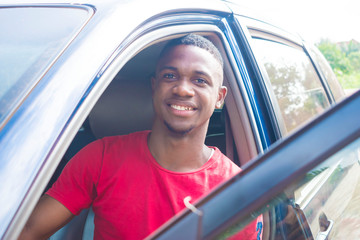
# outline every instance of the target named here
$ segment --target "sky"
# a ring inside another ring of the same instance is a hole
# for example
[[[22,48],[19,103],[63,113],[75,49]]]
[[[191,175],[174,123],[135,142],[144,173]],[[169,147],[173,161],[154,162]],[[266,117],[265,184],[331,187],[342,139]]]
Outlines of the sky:
[[[322,39],[328,39],[334,42],[347,41],[354,39],[360,42],[360,0],[275,0],[249,0],[245,2],[253,9],[263,11],[268,19],[276,23],[280,23],[284,28],[300,34],[305,40],[313,43],[317,43]],[[236,2],[239,1],[244,2],[240,0],[232,0]]]

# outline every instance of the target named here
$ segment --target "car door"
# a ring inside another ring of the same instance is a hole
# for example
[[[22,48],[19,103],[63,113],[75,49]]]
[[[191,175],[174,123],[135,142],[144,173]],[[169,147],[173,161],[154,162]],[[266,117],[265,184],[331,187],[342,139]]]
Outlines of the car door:
[[[279,143],[272,146],[270,150],[247,166],[243,171],[228,182],[162,227],[158,232],[149,237],[149,239],[236,239],[236,234],[240,231],[251,221],[255,219],[260,215],[264,216],[263,225],[253,231],[258,231],[258,239],[315,239],[358,239],[360,235],[360,199],[359,195],[360,187],[360,125],[353,119],[360,119],[360,92],[358,92],[327,111],[315,120]]]

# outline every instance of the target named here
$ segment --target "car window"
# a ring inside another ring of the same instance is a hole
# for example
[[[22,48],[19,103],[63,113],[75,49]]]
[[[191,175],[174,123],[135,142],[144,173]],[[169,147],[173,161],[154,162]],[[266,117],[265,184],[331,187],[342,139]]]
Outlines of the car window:
[[[155,42],[150,44],[145,48],[137,52],[117,73],[90,112],[88,117],[67,150],[57,169],[49,183],[46,189],[49,189],[59,176],[63,168],[72,157],[83,147],[90,142],[107,136],[122,135],[138,131],[151,130],[154,114],[152,104],[151,78],[155,71],[157,59],[164,46],[170,39],[160,39]],[[251,145],[252,149],[248,150],[246,144],[252,144],[248,138],[249,143],[244,143],[235,139],[230,129],[234,126],[241,137],[246,137],[242,132],[242,123],[246,120],[237,121],[240,115],[246,119],[246,112],[242,112],[238,114],[238,105],[242,104],[239,99],[237,103],[234,98],[236,88],[232,89],[229,87],[227,99],[230,99],[220,109],[216,109],[210,119],[208,130],[205,140],[206,145],[211,146],[215,146],[219,149],[237,164],[243,159],[248,161],[250,158],[250,150],[255,149],[255,145]],[[228,59],[224,58],[225,63],[224,82],[228,87],[237,84],[234,74]],[[95,213],[91,210],[88,214],[84,232],[84,239],[92,239],[94,228],[93,218]],[[225,56],[225,48],[220,39],[213,31],[203,35],[215,42],[221,51],[223,51]],[[70,230],[78,218],[75,218],[68,226],[58,231],[51,239],[59,239]],[[238,154],[236,142],[243,151]],[[183,36],[189,32],[184,32]],[[117,103],[115,108],[113,103]]]
[[[316,239],[345,239],[357,239],[360,235],[360,138],[300,177],[297,181],[290,184],[276,198],[270,199],[257,213],[253,213],[247,220],[234,224],[219,235],[217,239],[227,239],[239,232],[243,226],[253,219],[262,214],[266,217],[264,223],[267,232],[263,234],[263,239],[310,239],[317,237]]]
[[[272,101],[280,111],[277,117],[284,125],[283,134],[286,135],[305,123],[318,114],[324,111],[330,104],[320,80],[309,58],[301,48],[279,42],[269,40],[260,38],[253,38],[254,54],[266,70],[270,83],[270,89],[268,89],[274,97]]]
[[[0,8],[0,31],[7,34],[2,34],[0,40],[0,122],[0,126],[15,107],[28,93],[37,81],[45,72],[87,20],[89,16],[89,12],[83,8],[47,7],[9,7],[5,8]]]

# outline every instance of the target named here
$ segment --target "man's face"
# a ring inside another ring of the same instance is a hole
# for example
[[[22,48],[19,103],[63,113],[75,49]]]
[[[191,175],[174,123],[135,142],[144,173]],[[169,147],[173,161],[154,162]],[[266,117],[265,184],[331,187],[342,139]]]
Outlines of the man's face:
[[[153,100],[156,117],[155,121],[160,121],[159,123],[164,125],[169,130],[174,133],[183,134],[190,132],[194,129],[201,128],[207,129],[209,119],[216,107],[221,107],[226,94],[226,88],[222,86],[223,71],[221,65],[212,54],[205,50],[198,47],[186,45],[179,45],[169,50],[159,61],[157,65],[155,78],[152,79],[153,95]]]

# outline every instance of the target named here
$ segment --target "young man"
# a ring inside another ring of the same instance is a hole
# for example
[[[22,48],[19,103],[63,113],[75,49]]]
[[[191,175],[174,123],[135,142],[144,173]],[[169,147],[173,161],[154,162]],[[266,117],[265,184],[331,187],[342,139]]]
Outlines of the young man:
[[[95,239],[142,239],[148,235],[185,207],[183,198],[190,196],[193,202],[207,193],[217,185],[241,170],[215,147],[209,147],[204,144],[209,121],[214,109],[222,106],[227,90],[222,84],[223,78],[223,62],[220,54],[214,45],[203,37],[191,34],[182,38],[171,41],[162,52],[156,68],[156,74],[152,81],[155,118],[151,131],[138,132],[124,136],[109,137],[93,142],[79,152],[69,163],[56,183],[39,202],[22,233],[20,239],[39,239],[48,237],[82,210],[91,206],[95,214]],[[249,235],[244,230],[243,239],[256,238],[257,232],[253,223]]]

